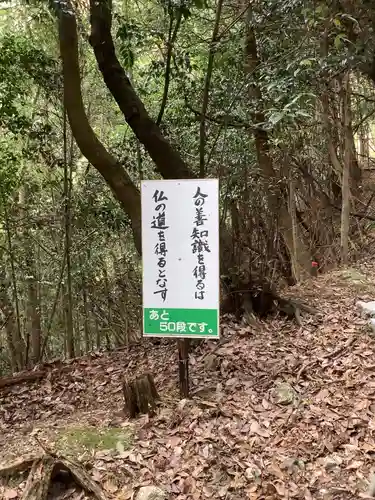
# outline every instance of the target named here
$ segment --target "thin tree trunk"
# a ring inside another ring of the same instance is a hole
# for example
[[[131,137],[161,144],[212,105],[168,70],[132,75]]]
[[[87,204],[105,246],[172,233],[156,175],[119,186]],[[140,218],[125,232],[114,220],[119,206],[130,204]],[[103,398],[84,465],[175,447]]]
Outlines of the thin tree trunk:
[[[12,327],[13,343],[15,353],[17,369],[22,370],[25,366],[26,347],[22,337],[18,294],[16,273],[15,270],[14,256],[9,215],[5,197],[1,191],[3,201],[5,229],[8,246],[8,252],[10,261],[12,289],[13,291],[13,297],[15,308],[11,307],[10,300],[7,305],[7,310],[11,323],[13,323]],[[6,289],[5,294],[6,296]]]
[[[215,53],[217,49],[216,45],[218,37],[223,0],[218,0],[217,4],[215,21],[209,51],[206,75],[205,76],[205,80],[203,96],[202,109],[200,120],[200,147],[199,151],[200,157],[200,178],[204,178],[206,176],[205,157],[206,131],[206,117],[209,99],[209,93],[211,82]]]
[[[344,150],[345,154],[344,159],[344,165],[342,179],[342,200],[341,223],[341,257],[342,263],[348,265],[349,241],[350,217],[350,168],[352,160],[351,125],[351,114],[350,99],[351,95],[350,88],[350,75],[348,71],[344,78],[343,87],[343,106],[344,128]]]
[[[66,259],[66,252],[64,247],[60,272],[59,279],[56,290],[51,312],[50,317],[48,321],[47,327],[45,330],[45,335],[43,341],[41,353],[41,357],[43,357],[46,351],[47,347],[48,340],[50,335],[56,311],[59,301],[60,296],[60,292],[63,287],[63,281],[65,273]]]
[[[294,252],[294,259],[292,259],[292,264],[296,266],[293,270],[294,277],[297,283],[300,281],[300,270],[298,264],[298,230],[296,210],[295,189],[294,187],[293,174],[294,173],[290,172],[289,187],[289,211],[291,215],[292,221],[293,246]]]
[[[276,174],[270,154],[270,143],[267,131],[258,126],[254,126],[253,132],[258,163],[264,177],[269,183],[267,191],[269,207],[272,213],[279,221],[280,232],[284,240],[289,252],[290,258],[295,260],[293,269],[299,268],[305,274],[310,273],[311,267],[311,255],[301,233],[297,231],[297,251],[295,256],[295,247],[293,235],[293,223],[286,204],[283,198],[277,191],[278,177]],[[252,9],[248,7],[246,16],[245,49],[245,71],[253,81],[256,70],[260,62],[258,54],[255,32],[252,23]],[[249,96],[250,106],[257,109],[252,115],[254,125],[265,122],[264,112],[261,108],[262,95],[259,86],[254,82],[249,88]]]
[[[64,167],[64,215],[65,237],[66,267],[66,282],[64,298],[64,305],[66,321],[66,341],[67,355],[69,359],[74,358],[75,354],[74,337],[73,312],[72,280],[71,271],[71,204],[72,182],[72,161],[68,162],[67,153],[67,119],[65,107],[63,109],[63,131]]]
[[[102,318],[106,320],[106,339],[107,349],[109,350],[111,347],[111,342],[109,334],[111,330],[112,316],[112,300],[110,292],[108,274],[106,264],[105,262],[102,263],[103,267],[104,287],[105,291],[105,295],[107,299],[107,313],[106,318]]]
[[[330,95],[331,89],[331,81],[327,72],[325,72],[323,81],[327,81],[322,91],[320,99],[322,107],[321,115],[323,127],[325,135],[328,154],[328,162],[331,166],[331,172],[327,174],[335,205],[341,201],[341,196],[340,181],[343,169],[342,164],[337,153],[337,143],[335,131],[340,131],[341,126],[339,120],[331,117]],[[321,53],[323,58],[327,58],[329,50],[328,32],[328,28],[326,28],[321,39]],[[332,126],[331,120],[334,120],[334,126]]]
[[[170,14],[170,23],[168,35],[167,48],[165,70],[164,87],[162,100],[158,116],[156,122],[158,126],[161,124],[167,102],[169,90],[170,82],[171,65],[173,50],[174,46],[181,23],[182,19],[182,11],[181,7],[178,11],[176,21],[174,28],[173,29],[174,11],[172,7]]]
[[[20,366],[15,341],[17,335],[16,331],[17,329],[16,316],[13,305],[8,296],[8,291],[10,287],[5,271],[5,268],[0,269],[0,308],[2,315],[2,325],[5,330],[7,347],[12,371],[15,372],[21,370],[23,366]]]
[[[25,269],[27,285],[27,333],[28,345],[31,338],[31,360],[33,365],[37,364],[40,360],[41,356],[41,313],[38,275],[35,254],[35,245],[30,233],[31,230],[29,221],[23,227],[23,243],[25,255]],[[25,221],[30,201],[30,191],[27,179],[20,188],[19,197],[19,203]]]
[[[91,337],[90,332],[89,313],[89,309],[87,293],[87,289],[86,276],[82,259],[80,259],[81,286],[83,305],[84,327],[84,334],[85,352],[89,352],[91,349]]]
[[[99,349],[101,348],[101,334],[98,319],[95,315],[95,324],[96,342],[96,348]]]
[[[36,265],[35,266],[34,249],[32,243],[28,249],[26,260],[27,272],[31,273],[28,277],[28,313],[27,315],[30,323],[31,339],[31,354],[32,362],[35,366],[40,360],[41,356],[41,342],[42,338],[41,323],[41,315],[38,288],[38,281]]]
[[[347,131],[348,137],[347,139],[348,145],[351,151],[350,156],[350,185],[353,196],[359,196],[359,186],[361,182],[362,176],[362,172],[358,161],[352,124],[351,102],[350,95],[351,97],[350,80],[349,82],[349,96],[347,104],[349,109],[349,119],[347,127]]]
[[[25,258],[25,266],[27,285],[27,314],[25,319],[27,332],[26,361],[28,365],[30,338],[31,340],[31,360],[33,365],[37,364],[41,358],[42,331],[41,326],[40,284],[38,277],[38,267],[36,261],[36,247],[31,235],[32,228],[28,220],[23,226],[23,239]],[[22,215],[25,221],[32,201],[32,196],[30,185],[30,180],[25,177],[19,192],[19,202]],[[34,118],[37,108],[38,101],[40,96],[40,87],[38,87],[33,103],[32,119]],[[30,137],[27,136],[25,149],[28,150]],[[23,172],[26,173],[26,166],[23,166]]]
[[[359,151],[360,161],[365,168],[369,168],[369,135],[368,130],[369,132],[368,124],[366,123],[362,123],[360,128],[360,132]]]

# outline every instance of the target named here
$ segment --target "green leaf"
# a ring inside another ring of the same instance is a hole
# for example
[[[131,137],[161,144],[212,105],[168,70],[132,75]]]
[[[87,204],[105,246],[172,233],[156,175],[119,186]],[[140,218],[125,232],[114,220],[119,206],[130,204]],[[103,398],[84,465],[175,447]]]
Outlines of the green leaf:
[[[341,21],[337,18],[336,17],[333,21],[336,26],[340,28],[342,27],[342,25]]]
[[[274,112],[276,113],[272,113],[269,118],[269,122],[273,125],[275,125],[281,121],[284,118],[285,114],[284,112]]]
[[[334,45],[336,49],[340,49],[345,44],[342,42],[347,41],[349,41],[345,38],[345,34],[343,33],[341,33],[337,35],[334,40]]]
[[[208,7],[207,0],[193,0],[193,2],[192,2],[194,6],[200,9],[206,8]]]
[[[135,60],[134,55],[134,53],[131,48],[129,44],[127,44],[120,47],[120,52],[122,59],[123,64],[126,69],[131,69],[134,65]]]
[[[300,61],[300,66],[306,66],[311,67],[313,62],[313,59],[304,59]]]

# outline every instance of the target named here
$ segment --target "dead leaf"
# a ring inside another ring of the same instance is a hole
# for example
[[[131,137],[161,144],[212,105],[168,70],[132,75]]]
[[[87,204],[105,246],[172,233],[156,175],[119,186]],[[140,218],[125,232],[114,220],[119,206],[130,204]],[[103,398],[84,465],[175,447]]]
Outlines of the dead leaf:
[[[266,438],[270,436],[270,434],[266,429],[262,428],[261,427],[257,421],[253,420],[250,426],[250,434],[255,434],[260,436]]]
[[[208,459],[209,457],[209,445],[206,445],[202,450],[202,454],[204,458]]]
[[[4,495],[4,499],[7,500],[12,500],[18,497],[18,493],[17,490],[13,489],[6,489]]]
[[[363,461],[359,460],[354,460],[348,464],[346,468],[347,469],[357,469],[363,466]]]
[[[277,477],[282,480],[286,479],[285,478],[283,473],[279,466],[275,463],[272,463],[269,468],[270,472],[272,473]]]
[[[326,389],[322,389],[316,396],[316,401],[321,402],[322,402],[328,399],[330,395],[329,391]]]
[[[271,406],[270,402],[267,399],[263,398],[262,401],[262,405],[265,410],[268,410]]]
[[[110,493],[114,493],[118,491],[118,487],[113,481],[109,480],[108,480],[104,482],[103,486],[106,491]]]
[[[306,489],[304,493],[304,496],[305,500],[313,500],[313,497],[309,489]]]
[[[99,483],[101,482],[102,478],[102,474],[96,469],[94,469],[92,473],[92,476],[93,480]]]
[[[123,441],[118,441],[116,444],[116,448],[117,450],[120,454],[124,452],[125,450],[124,444]]]

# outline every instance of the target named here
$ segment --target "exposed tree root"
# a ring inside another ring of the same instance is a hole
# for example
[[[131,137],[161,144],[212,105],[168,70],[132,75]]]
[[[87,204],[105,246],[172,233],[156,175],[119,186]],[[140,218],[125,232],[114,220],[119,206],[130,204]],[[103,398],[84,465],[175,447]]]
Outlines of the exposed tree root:
[[[224,282],[224,296],[221,305],[221,312],[235,314],[238,320],[244,318],[247,323],[252,323],[256,317],[263,318],[271,314],[279,313],[284,315],[290,319],[294,319],[301,326],[301,312],[307,312],[315,315],[318,311],[314,308],[298,300],[282,297],[267,283],[241,282],[235,285],[228,277]]]

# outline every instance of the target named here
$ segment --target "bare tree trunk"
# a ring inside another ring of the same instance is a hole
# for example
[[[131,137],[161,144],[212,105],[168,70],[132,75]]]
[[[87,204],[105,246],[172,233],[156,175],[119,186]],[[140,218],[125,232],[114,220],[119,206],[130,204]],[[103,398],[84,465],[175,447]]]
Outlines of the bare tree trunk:
[[[140,193],[119,161],[111,154],[107,150],[95,134],[90,125],[84,108],[81,91],[81,82],[78,53],[77,25],[74,10],[69,0],[63,3],[59,3],[59,9],[57,13],[59,21],[59,30],[60,52],[63,66],[64,88],[64,101],[67,112],[72,133],[81,152],[103,177],[120,203],[125,212],[129,215],[132,225],[134,240],[137,251],[141,254],[141,218]]]
[[[325,133],[328,155],[328,163],[332,166],[331,171],[327,176],[330,182],[330,186],[333,198],[335,204],[341,202],[341,197],[340,180],[342,176],[343,167],[337,152],[337,145],[338,141],[336,139],[337,134],[334,133],[335,130],[340,131],[341,126],[340,121],[331,116],[331,103],[330,98],[331,86],[331,82],[327,73],[325,73],[323,82],[327,81],[322,91],[320,99],[322,107],[321,115],[323,127]],[[322,57],[327,58],[329,50],[328,32],[328,28],[326,28],[323,34],[321,42],[321,51]],[[334,125],[332,127],[332,121],[334,121]]]
[[[106,317],[102,318],[106,321],[106,342],[108,351],[111,347],[111,340],[109,335],[111,330],[112,318],[112,300],[110,292],[109,280],[108,275],[107,269],[105,261],[102,262],[103,268],[104,285],[105,295],[107,299],[107,312]]]
[[[348,139],[348,146],[351,150],[350,157],[350,185],[353,195],[355,196],[359,194],[359,186],[361,182],[362,176],[362,172],[359,163],[357,159],[357,154],[356,150],[353,130],[352,125],[352,118],[350,96],[351,96],[350,83],[349,81],[349,99],[348,103],[349,109],[349,121],[347,127]]]
[[[292,265],[297,266],[292,270],[297,284],[300,280],[300,270],[298,264],[298,230],[296,210],[295,189],[294,187],[293,174],[294,173],[290,172],[289,187],[289,211],[291,216],[292,222],[293,245],[294,249],[294,259],[292,259]]]
[[[209,99],[209,94],[215,54],[217,47],[216,47],[219,30],[220,21],[223,3],[223,0],[218,0],[217,4],[215,21],[209,51],[207,67],[205,78],[203,97],[202,110],[200,120],[200,150],[199,148],[200,156],[200,178],[204,178],[206,176],[205,157],[206,129],[206,117]]]
[[[67,153],[67,120],[65,107],[63,107],[63,122],[64,176],[64,217],[66,264],[66,281],[64,299],[64,306],[66,322],[66,341],[67,355],[69,359],[74,358],[75,354],[74,337],[73,312],[72,280],[71,271],[71,204],[72,182],[72,157],[68,162]]]
[[[9,322],[9,328],[11,327],[12,339],[17,369],[22,370],[25,366],[26,347],[22,336],[19,305],[17,282],[15,267],[14,255],[10,222],[6,198],[1,190],[4,212],[5,229],[8,246],[8,252],[11,270],[11,284],[15,308],[7,297],[7,292],[8,288],[5,284],[5,290],[3,294],[3,301],[5,308],[5,312]],[[4,270],[5,283],[6,283],[6,276]]]
[[[84,266],[81,258],[80,261],[81,286],[83,305],[84,327],[84,335],[85,351],[88,352],[91,350],[91,337],[90,330],[89,313],[89,309],[87,293],[87,289],[86,276]]]
[[[16,316],[13,305],[8,297],[9,283],[4,268],[0,270],[0,301],[1,321],[5,330],[7,347],[8,349],[10,362],[12,371],[15,372],[22,369],[17,351],[15,340],[17,337],[17,327]]]
[[[98,319],[95,315],[95,324],[96,342],[96,348],[99,349],[101,348],[101,333],[99,325]]]
[[[41,321],[41,314],[38,290],[38,279],[33,250],[35,250],[31,244],[28,249],[26,260],[27,270],[31,273],[28,277],[28,302],[27,315],[30,323],[31,339],[31,356],[33,364],[37,364],[40,360],[41,356],[41,342],[42,338]]]
[[[289,251],[290,258],[295,260],[293,269],[299,268],[305,274],[310,273],[311,267],[311,256],[308,248],[304,241],[301,233],[297,230],[296,237],[296,253],[295,250],[295,241],[293,237],[293,223],[286,204],[276,189],[278,178],[276,174],[270,154],[270,146],[269,137],[267,131],[255,125],[253,132],[258,163],[264,177],[269,183],[267,192],[269,208],[273,214],[279,221],[279,226],[281,234]],[[253,79],[257,68],[260,63],[257,48],[255,32],[252,23],[252,12],[249,6],[246,16],[245,53],[245,70],[251,79]],[[262,95],[259,87],[255,82],[249,88],[249,99],[251,107],[256,107],[257,111],[252,113],[253,124],[265,123],[265,118],[264,113],[260,107]]]
[[[181,24],[182,18],[182,8],[178,9],[178,11],[174,28],[173,27],[173,23],[175,16],[175,9],[171,8],[169,13],[170,17],[170,22],[168,35],[167,48],[165,68],[164,87],[162,100],[159,112],[156,123],[159,126],[162,121],[168,98],[169,89],[170,83],[171,65],[174,45],[176,41],[177,35]]]
[[[343,87],[343,106],[344,128],[344,149],[345,153],[344,160],[344,165],[342,179],[342,200],[341,223],[341,257],[342,263],[348,265],[349,241],[350,217],[350,170],[352,159],[352,146],[351,115],[351,111],[350,100],[351,96],[350,87],[350,75],[348,71],[344,78]]]
[[[111,0],[102,1],[90,0],[90,16],[91,28],[90,43],[93,48],[97,62],[105,83],[118,105],[123,114],[126,121],[133,131],[138,139],[145,147],[161,175],[165,178],[193,178],[193,174],[177,151],[162,134],[159,127],[150,117],[144,105],[133,88],[129,79],[117,58],[111,34],[112,16],[112,4]]]
[[[367,123],[362,123],[360,129],[360,134],[359,151],[360,161],[365,168],[369,168],[369,128]]]
[[[25,257],[25,268],[27,284],[27,338],[31,340],[31,360],[33,365],[37,364],[40,360],[41,356],[41,343],[42,339],[41,324],[41,313],[38,275],[35,254],[35,245],[30,233],[31,230],[29,221],[23,225],[23,242]],[[27,214],[30,201],[30,193],[28,181],[26,179],[20,189],[19,196],[19,204],[25,220]]]

